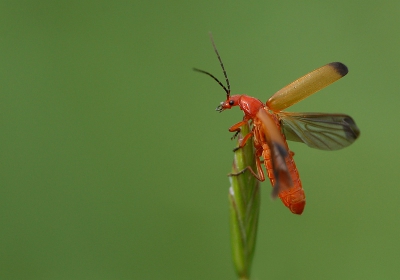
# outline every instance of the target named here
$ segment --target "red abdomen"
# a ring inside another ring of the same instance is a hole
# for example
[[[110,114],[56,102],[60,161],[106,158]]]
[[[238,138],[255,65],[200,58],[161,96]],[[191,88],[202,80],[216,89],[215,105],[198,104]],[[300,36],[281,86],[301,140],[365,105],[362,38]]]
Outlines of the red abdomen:
[[[292,213],[301,215],[303,211],[306,203],[305,199],[305,195],[296,165],[293,159],[293,153],[289,151],[289,155],[286,159],[286,164],[291,176],[293,183],[293,187],[287,190],[282,190],[279,194],[280,199],[281,199],[285,206],[289,208]],[[269,149],[265,144],[263,153],[264,161],[268,174],[268,176],[273,187],[275,181]]]
[[[284,135],[282,134],[284,141],[285,147],[288,152],[288,156],[287,156],[285,161],[293,182],[293,186],[289,189],[285,189],[280,191],[279,196],[285,206],[289,208],[292,213],[301,215],[303,211],[306,203],[305,199],[305,195],[296,165],[293,158],[294,153],[289,150],[286,140]],[[268,173],[268,176],[271,182],[274,187],[275,181],[270,152],[268,145],[265,142],[262,146],[262,154],[264,159],[264,163]],[[279,119],[273,118],[277,126],[280,127]],[[261,152],[261,147],[259,147],[258,154]]]

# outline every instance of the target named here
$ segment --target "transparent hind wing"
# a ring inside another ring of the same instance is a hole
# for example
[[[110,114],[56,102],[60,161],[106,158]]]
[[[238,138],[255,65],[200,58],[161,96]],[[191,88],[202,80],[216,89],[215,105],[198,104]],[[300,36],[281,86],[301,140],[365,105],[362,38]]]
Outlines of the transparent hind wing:
[[[323,150],[338,150],[346,147],[353,143],[358,137],[360,135],[360,131],[354,121],[350,116],[342,114],[309,113],[298,113],[280,112],[278,115],[282,125],[282,128],[287,140],[302,142],[310,147]]]

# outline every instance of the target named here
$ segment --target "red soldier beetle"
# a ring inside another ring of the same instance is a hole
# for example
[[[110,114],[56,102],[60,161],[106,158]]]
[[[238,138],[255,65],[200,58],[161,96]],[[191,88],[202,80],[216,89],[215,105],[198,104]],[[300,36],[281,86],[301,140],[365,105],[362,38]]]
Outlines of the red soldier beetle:
[[[243,137],[242,141],[236,149],[243,147],[252,136],[255,150],[257,173],[249,166],[238,173],[229,175],[237,175],[249,170],[259,181],[264,181],[265,177],[261,165],[261,155],[273,188],[272,197],[279,196],[283,203],[295,214],[302,214],[305,206],[305,195],[295,163],[293,159],[294,153],[289,150],[286,140],[304,143],[310,147],[325,150],[337,150],[348,146],[356,140],[361,132],[351,117],[343,114],[307,113],[293,113],[282,111],[341,78],[348,73],[347,67],[339,62],[330,63],[315,70],[289,84],[277,92],[264,104],[258,99],[245,95],[231,95],[230,84],[223,64],[212,37],[210,37],[225,77],[227,88],[217,78],[208,72],[195,68],[194,70],[205,74],[213,78],[226,91],[226,100],[215,109],[220,112],[238,106],[244,113],[243,120],[228,128],[230,132],[235,132],[234,138],[240,131],[240,127],[252,120],[252,131]]]

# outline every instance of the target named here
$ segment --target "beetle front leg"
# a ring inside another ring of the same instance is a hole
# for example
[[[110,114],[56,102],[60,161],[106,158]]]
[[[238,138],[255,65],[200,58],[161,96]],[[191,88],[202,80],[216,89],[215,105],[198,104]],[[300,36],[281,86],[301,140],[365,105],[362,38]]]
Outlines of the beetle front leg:
[[[247,124],[247,120],[243,120],[243,121],[237,123],[230,127],[229,130],[231,132],[235,132],[234,136],[231,137],[231,140],[235,139],[240,132],[241,131],[240,127],[246,124]]]
[[[235,139],[240,132],[242,130],[239,128],[246,124],[250,120],[245,116],[242,121],[235,124],[230,127],[229,130],[231,132],[235,132],[234,136],[231,137],[231,140]],[[253,132],[250,132],[250,133],[244,136],[238,147],[237,147],[232,151],[235,151],[239,149],[239,148],[243,148],[247,141],[253,134]]]
[[[242,121],[235,124],[230,127],[229,130],[231,132],[236,132],[234,136],[233,135],[233,140],[236,137],[241,130],[240,127],[244,125],[250,120],[251,120],[251,118],[244,116]]]

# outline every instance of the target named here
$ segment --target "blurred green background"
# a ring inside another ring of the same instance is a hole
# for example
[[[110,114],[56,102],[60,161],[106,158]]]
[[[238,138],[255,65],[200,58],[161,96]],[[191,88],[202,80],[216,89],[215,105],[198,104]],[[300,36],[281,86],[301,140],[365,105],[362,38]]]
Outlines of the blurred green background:
[[[223,80],[223,75],[208,36],[212,32],[229,76],[233,93],[245,93],[266,101],[275,91],[312,70],[332,61],[341,61],[349,67],[350,73],[342,80],[287,110],[347,113],[355,119],[361,131],[361,137],[349,148],[335,152],[318,151],[297,143],[290,143],[307,195],[307,206],[302,216],[293,215],[279,201],[270,201],[270,182],[262,183],[262,204],[256,253],[252,271],[253,279],[396,279],[399,273],[400,241],[398,173],[400,165],[398,137],[400,39],[398,35],[400,1],[257,1],[252,3],[224,1],[0,1],[0,279],[236,279],[230,253],[227,173],[231,170],[233,141],[227,127],[241,120],[242,113],[237,109],[217,114],[214,109],[225,97],[223,90],[210,78],[192,71],[192,67],[204,68]]]

